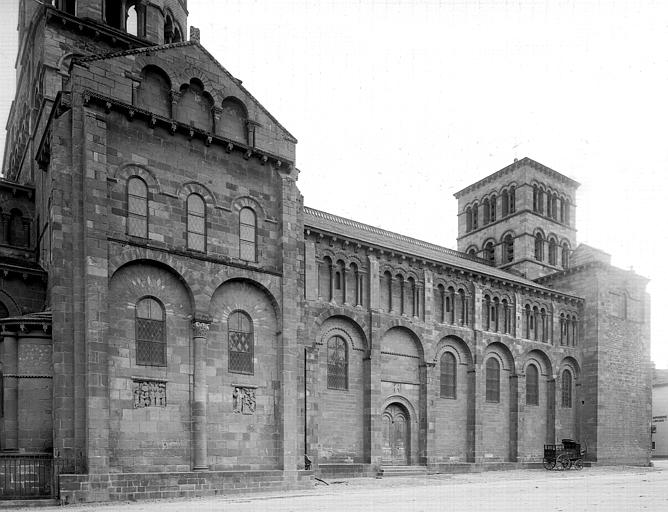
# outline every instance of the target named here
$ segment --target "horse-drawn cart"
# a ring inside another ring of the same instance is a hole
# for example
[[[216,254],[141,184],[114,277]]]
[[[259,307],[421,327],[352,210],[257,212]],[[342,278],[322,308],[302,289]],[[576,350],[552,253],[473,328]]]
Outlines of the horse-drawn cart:
[[[581,445],[570,439],[563,439],[561,444],[548,444],[544,445],[544,452],[543,465],[547,470],[558,469],[560,470],[573,468],[580,471],[583,467],[583,460],[586,454],[586,448],[582,449]]]

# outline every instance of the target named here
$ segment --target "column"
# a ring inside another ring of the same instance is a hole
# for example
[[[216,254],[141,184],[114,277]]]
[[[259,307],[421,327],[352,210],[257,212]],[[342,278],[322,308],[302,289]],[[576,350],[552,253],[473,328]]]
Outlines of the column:
[[[209,327],[209,323],[201,321],[193,321],[193,357],[194,361],[193,390],[194,399],[192,405],[193,451],[193,470],[208,470],[207,443],[207,415],[206,411],[207,405],[206,362],[206,344]]]
[[[18,450],[18,391],[19,379],[17,378],[18,370],[18,339],[17,334],[3,331],[4,340],[3,344],[2,358],[4,378],[4,417],[2,421],[3,430],[0,436],[1,450]]]

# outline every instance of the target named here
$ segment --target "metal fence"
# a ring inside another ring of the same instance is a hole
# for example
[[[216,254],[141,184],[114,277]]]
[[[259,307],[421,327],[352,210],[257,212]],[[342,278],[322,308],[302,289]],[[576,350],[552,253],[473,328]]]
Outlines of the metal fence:
[[[82,457],[62,458],[57,458],[50,454],[4,454],[0,455],[0,499],[58,498],[59,489],[59,474],[75,474],[84,473],[85,469]]]

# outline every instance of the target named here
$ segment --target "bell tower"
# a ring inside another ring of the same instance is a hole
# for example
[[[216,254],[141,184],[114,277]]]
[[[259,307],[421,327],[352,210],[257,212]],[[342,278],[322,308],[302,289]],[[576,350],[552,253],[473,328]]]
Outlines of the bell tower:
[[[41,130],[49,116],[57,94],[68,89],[69,67],[73,58],[183,41],[187,26],[187,4],[185,0],[19,0],[18,53],[16,64],[16,94],[9,114],[2,170],[6,179],[24,184],[33,184],[35,179],[35,155],[43,134]]]

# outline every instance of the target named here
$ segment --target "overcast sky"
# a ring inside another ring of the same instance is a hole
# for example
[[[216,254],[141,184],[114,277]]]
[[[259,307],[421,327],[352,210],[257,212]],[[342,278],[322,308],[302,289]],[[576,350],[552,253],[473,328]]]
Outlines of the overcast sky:
[[[189,0],[189,24],[201,28],[201,42],[298,139],[297,164],[301,172],[298,183],[306,205],[456,249],[456,191],[526,155],[582,183],[577,195],[577,240],[610,252],[617,267],[630,268],[652,280],[652,356],[658,368],[668,368],[667,330],[660,320],[668,307],[668,298],[659,291],[668,288],[668,267],[662,259],[668,248],[668,231],[661,222],[668,214],[668,5],[665,0],[589,1],[357,0]],[[17,0],[2,0],[0,27],[1,60],[0,117],[4,123],[13,94]]]

